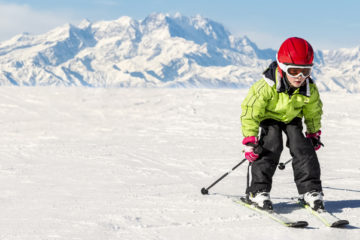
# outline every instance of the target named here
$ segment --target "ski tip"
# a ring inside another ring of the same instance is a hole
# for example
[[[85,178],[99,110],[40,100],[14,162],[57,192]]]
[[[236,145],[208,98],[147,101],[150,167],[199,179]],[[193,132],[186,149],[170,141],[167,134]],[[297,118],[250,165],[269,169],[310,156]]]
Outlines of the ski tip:
[[[288,225],[289,227],[298,228],[304,228],[308,226],[308,222],[304,221],[296,221],[298,222],[290,223]]]
[[[337,221],[333,223],[332,223],[330,227],[332,227],[339,228],[344,227],[349,224],[349,221],[345,220],[340,220],[338,221]]]

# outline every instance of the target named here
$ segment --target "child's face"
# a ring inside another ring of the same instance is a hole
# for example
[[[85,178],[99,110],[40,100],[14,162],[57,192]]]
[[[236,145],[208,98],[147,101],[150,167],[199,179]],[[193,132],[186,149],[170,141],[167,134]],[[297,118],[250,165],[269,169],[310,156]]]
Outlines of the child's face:
[[[290,83],[292,87],[298,88],[302,86],[302,85],[306,79],[307,78],[302,76],[294,77],[293,77],[286,73],[287,78]]]

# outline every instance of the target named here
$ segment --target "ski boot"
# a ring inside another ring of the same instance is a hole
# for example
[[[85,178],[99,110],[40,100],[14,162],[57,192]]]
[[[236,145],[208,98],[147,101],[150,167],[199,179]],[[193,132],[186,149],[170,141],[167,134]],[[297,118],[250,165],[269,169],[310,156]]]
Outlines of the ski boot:
[[[322,209],[324,210],[323,193],[318,191],[311,191],[304,194],[303,199],[305,203],[305,204],[309,205],[313,210],[317,211],[318,209]]]
[[[247,195],[247,201],[251,204],[252,204],[261,209],[266,210],[273,210],[272,201],[271,203],[270,197],[270,193],[268,192],[258,192],[254,194],[252,193],[251,193]]]

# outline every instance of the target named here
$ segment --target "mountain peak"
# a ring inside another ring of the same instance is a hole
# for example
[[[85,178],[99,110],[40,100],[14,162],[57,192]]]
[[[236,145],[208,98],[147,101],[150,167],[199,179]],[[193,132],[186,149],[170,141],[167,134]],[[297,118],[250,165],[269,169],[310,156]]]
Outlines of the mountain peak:
[[[83,19],[78,26],[78,28],[84,29],[90,27],[92,23],[91,24],[90,20],[86,19]]]
[[[165,20],[165,18],[170,16],[170,15],[166,13],[166,14],[159,12],[156,12],[152,13],[146,18],[159,20],[162,21],[160,20]]]
[[[117,19],[118,20],[111,21],[109,22],[113,22],[122,23],[124,25],[129,25],[133,23],[134,23],[135,20],[128,16],[123,16]]]

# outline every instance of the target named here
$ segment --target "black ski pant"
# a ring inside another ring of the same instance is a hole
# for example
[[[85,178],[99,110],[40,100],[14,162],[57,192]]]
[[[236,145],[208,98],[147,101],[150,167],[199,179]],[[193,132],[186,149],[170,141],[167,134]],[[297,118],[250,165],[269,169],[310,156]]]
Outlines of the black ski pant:
[[[261,131],[259,143],[262,149],[258,159],[254,162],[249,164],[248,172],[247,187],[246,194],[254,194],[263,191],[270,192],[272,185],[272,179],[278,164],[283,147],[282,131],[286,134],[287,138],[286,146],[290,149],[290,153],[293,159],[292,163],[294,175],[294,179],[299,195],[313,190],[322,191],[320,176],[320,165],[315,151],[310,139],[306,138],[303,132],[302,118],[296,118],[287,124],[271,119],[266,119],[260,123]]]

